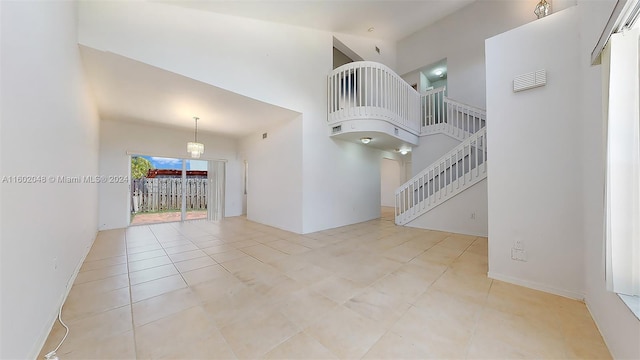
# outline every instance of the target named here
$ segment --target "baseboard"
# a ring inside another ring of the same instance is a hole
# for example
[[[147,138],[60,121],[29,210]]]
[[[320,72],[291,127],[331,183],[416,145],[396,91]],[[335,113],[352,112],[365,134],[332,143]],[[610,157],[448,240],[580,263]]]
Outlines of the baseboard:
[[[82,257],[71,276],[67,282],[65,292],[62,294],[57,303],[58,305],[54,314],[47,323],[48,325],[43,329],[43,333],[39,337],[39,339],[29,358],[36,359],[44,346],[49,335],[58,318],[60,308],[62,307],[68,296],[77,276],[97,237],[97,232],[96,232],[91,243],[86,247]],[[45,350],[49,351],[55,350],[53,348]]]
[[[608,338],[602,330],[599,319],[594,313],[591,309],[590,301],[586,298],[585,300],[585,304],[589,313],[595,324],[598,331],[601,335],[606,346],[610,353],[611,353],[611,348]],[[613,357],[614,359],[617,357]]]
[[[412,228],[438,231],[464,235],[480,237],[488,237],[488,234],[484,233],[477,233],[469,231],[456,229],[452,229],[432,227],[425,227],[413,225],[412,224],[416,218],[408,223],[401,226],[411,227]]]
[[[560,289],[550,286],[517,278],[493,272],[489,271],[487,274],[489,278],[525,287],[568,298],[576,300],[584,301],[585,297],[584,293]]]

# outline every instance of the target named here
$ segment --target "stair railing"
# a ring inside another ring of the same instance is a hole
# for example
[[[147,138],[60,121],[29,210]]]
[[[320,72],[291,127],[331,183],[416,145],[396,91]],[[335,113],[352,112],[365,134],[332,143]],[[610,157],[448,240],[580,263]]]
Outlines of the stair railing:
[[[461,143],[400,187],[395,191],[395,214],[396,224],[401,225],[405,224],[444,202],[483,179],[487,177],[487,146],[486,127],[469,136]]]
[[[450,126],[445,129],[452,136],[459,138],[464,139],[485,127],[486,123],[486,111],[455,101],[445,97],[446,121]]]
[[[441,87],[426,92],[421,95],[421,135],[427,135],[437,133],[444,133],[462,141],[466,138],[484,127],[486,123],[486,113],[484,110],[449,99],[446,95],[446,87]]]

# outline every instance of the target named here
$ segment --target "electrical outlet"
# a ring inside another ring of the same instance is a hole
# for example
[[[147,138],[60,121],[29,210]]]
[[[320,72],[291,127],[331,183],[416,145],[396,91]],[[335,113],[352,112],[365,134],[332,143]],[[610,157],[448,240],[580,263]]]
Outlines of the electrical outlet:
[[[525,251],[513,248],[512,248],[511,252],[511,256],[512,260],[520,261],[525,262],[527,261],[527,256]]]
[[[524,250],[524,244],[522,240],[516,240],[514,243],[514,244],[513,248],[517,250]]]

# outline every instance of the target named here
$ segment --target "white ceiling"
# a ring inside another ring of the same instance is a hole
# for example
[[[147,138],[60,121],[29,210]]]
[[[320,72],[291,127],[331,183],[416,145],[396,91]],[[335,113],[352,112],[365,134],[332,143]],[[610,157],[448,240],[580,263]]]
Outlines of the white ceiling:
[[[81,46],[81,53],[86,72],[101,118],[118,121],[139,122],[171,127],[194,128],[194,116],[199,116],[198,126],[199,130],[216,133],[235,138],[239,138],[273,126],[296,117],[299,113],[253,99],[180,75],[111,53]]]
[[[376,0],[290,0],[286,1],[256,0],[156,0],[161,2],[179,6],[225,14],[324,30],[395,41],[399,40],[453,13],[477,0],[388,0],[384,1]],[[372,26],[375,31],[368,31]]]
[[[442,60],[419,69],[423,73],[424,73],[427,78],[430,82],[435,82],[447,78],[447,63],[446,59],[442,59]],[[442,72],[439,76],[437,73],[438,70]]]
[[[298,113],[253,99],[115,54],[81,46],[82,58],[101,118],[110,120],[147,123],[155,125],[193,129],[193,116],[199,116],[199,130],[239,138],[269,128],[296,117]],[[318,29],[390,40],[398,40],[442,18],[475,1],[471,0],[425,0],[415,1],[396,0],[388,1],[354,0],[317,1],[313,0],[265,1],[247,0],[158,0],[173,5]],[[372,32],[366,31],[371,27],[376,29]]]

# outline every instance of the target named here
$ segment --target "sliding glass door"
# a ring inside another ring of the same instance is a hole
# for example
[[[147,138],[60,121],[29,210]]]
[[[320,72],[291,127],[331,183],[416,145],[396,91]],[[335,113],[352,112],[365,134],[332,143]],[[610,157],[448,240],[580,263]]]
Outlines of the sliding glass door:
[[[130,198],[131,220],[131,225],[145,224],[202,219],[219,220],[224,216],[224,173],[225,163],[220,161],[212,161],[158,157],[142,155],[131,155],[131,194]]]

